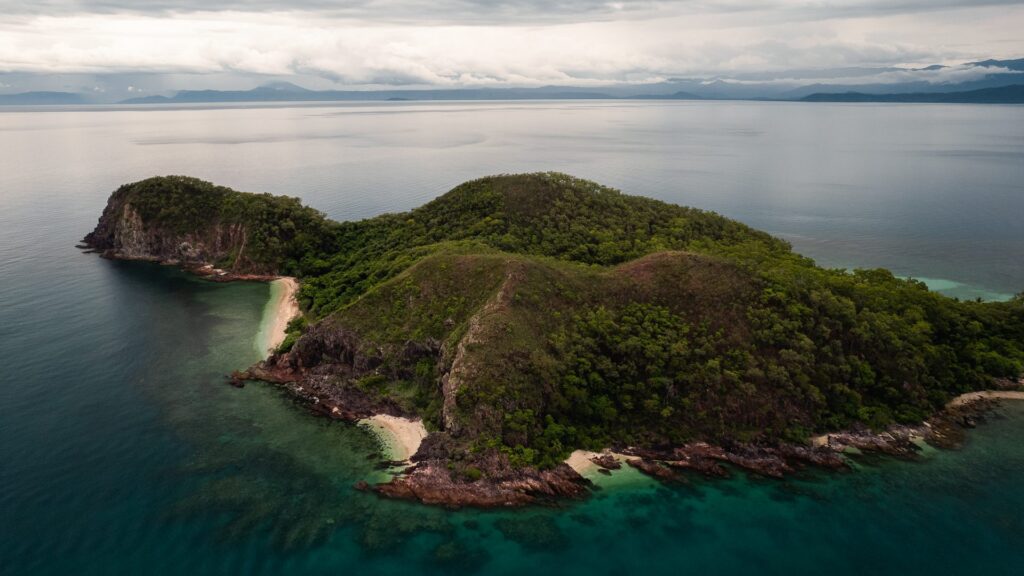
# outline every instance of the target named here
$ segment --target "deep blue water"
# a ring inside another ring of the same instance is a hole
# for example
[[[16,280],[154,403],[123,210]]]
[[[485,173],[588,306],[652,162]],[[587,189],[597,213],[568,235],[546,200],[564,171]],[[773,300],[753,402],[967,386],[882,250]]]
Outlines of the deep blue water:
[[[960,296],[1003,297],[1024,287],[1024,107],[719,103],[457,103],[200,110],[0,113],[0,527],[0,574],[417,574],[484,573],[821,574],[1015,574],[1024,571],[1024,405],[1009,404],[956,452],[929,451],[915,463],[862,458],[855,473],[810,473],[781,483],[744,476],[666,488],[625,471],[583,503],[513,512],[452,512],[380,499],[351,489],[354,481],[375,476],[376,441],[354,426],[313,418],[271,386],[250,385],[240,391],[224,384],[224,374],[258,359],[255,335],[269,290],[265,284],[213,285],[155,265],[108,262],[72,248],[95,223],[107,195],[120,183],[156,174],[185,172],[243,189],[297,195],[338,219],[412,208],[463,180],[488,173],[556,169],[615,185],[623,190],[709,208],[786,237],[800,250],[831,266],[890,266],[902,274],[929,278]]]

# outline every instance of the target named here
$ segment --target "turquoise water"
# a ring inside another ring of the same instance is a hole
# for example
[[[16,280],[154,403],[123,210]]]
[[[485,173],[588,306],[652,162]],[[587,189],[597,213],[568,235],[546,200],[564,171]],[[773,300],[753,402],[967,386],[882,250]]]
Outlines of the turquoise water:
[[[1020,122],[996,126],[997,108],[893,107],[891,139],[876,146],[888,150],[916,141],[931,148],[989,150],[973,156],[942,154],[900,161],[916,171],[945,156],[952,165],[932,198],[871,151],[858,155],[856,141],[798,139],[803,130],[737,135],[729,131],[742,120],[753,126],[878,123],[889,108],[785,108],[780,118],[752,103],[732,108],[732,116],[712,107],[702,130],[691,129],[686,140],[636,149],[638,134],[660,133],[667,109],[543,106],[356,115],[360,107],[263,110],[265,123],[247,122],[249,110],[0,114],[0,574],[1016,574],[1024,571],[1024,403],[1009,404],[971,435],[963,451],[930,451],[914,463],[866,457],[845,475],[810,472],[782,483],[737,474],[723,480],[664,487],[624,471],[586,501],[530,510],[453,512],[379,499],[351,488],[354,482],[378,474],[375,438],[358,427],[312,417],[272,386],[250,385],[241,390],[225,385],[224,375],[258,359],[256,339],[270,287],[266,284],[210,284],[157,265],[110,262],[73,250],[73,244],[94,224],[106,196],[117,183],[155,173],[194,173],[244,188],[302,195],[336,217],[355,217],[414,205],[471,174],[555,167],[645,193],[694,198],[692,203],[781,223],[728,192],[735,171],[756,173],[757,159],[729,141],[779,137],[794,148],[810,148],[816,141],[823,159],[816,176],[784,174],[772,165],[745,195],[762,195],[754,204],[792,207],[796,213],[878,213],[878,219],[830,227],[828,219],[792,226],[838,264],[878,265],[877,254],[904,262],[902,273],[1004,295],[1024,286],[1018,223],[1022,211]],[[717,193],[694,194],[692,181],[678,180],[672,155],[682,147],[710,152],[730,150],[729,162],[713,157],[692,177]],[[507,125],[509,116],[538,130],[547,121],[550,130],[533,147],[520,147],[518,131],[489,135],[477,141],[455,137]],[[777,179],[820,181],[823,199],[780,196]],[[845,197],[835,190],[879,185],[878,175],[853,169],[878,161],[891,184],[887,190]],[[639,162],[635,170],[598,164],[616,153]],[[591,124],[622,130],[622,138],[592,139]],[[978,187],[956,195],[970,167]],[[907,245],[888,232],[903,218]],[[695,122],[685,107],[669,123]],[[364,133],[373,122],[382,127],[378,142]],[[970,238],[961,251],[943,237]],[[949,125],[923,122],[942,112]],[[910,246],[885,256],[885,246]]]

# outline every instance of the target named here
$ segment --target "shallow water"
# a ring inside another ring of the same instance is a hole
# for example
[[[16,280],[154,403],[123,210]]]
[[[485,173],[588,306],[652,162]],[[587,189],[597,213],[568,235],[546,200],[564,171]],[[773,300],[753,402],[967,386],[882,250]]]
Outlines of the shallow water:
[[[377,441],[360,427],[314,418],[272,386],[227,387],[223,376],[258,359],[257,335],[270,290],[267,284],[212,284],[154,265],[111,262],[77,252],[72,245],[93,226],[107,195],[119,183],[157,173],[189,173],[244,189],[296,194],[339,219],[413,207],[466,178],[493,172],[559,169],[640,193],[713,209],[786,236],[821,261],[839,265],[892,266],[964,295],[1000,297],[1023,288],[1021,215],[1024,211],[1024,108],[959,106],[812,106],[741,103],[622,104],[608,103],[452,104],[215,110],[0,113],[0,394],[0,572],[7,574],[128,574],[485,573],[822,574],[1006,574],[1024,571],[1024,403],[1009,403],[958,452],[932,451],[915,463],[862,458],[853,474],[810,473],[782,483],[744,476],[667,488],[625,471],[585,502],[514,512],[451,512],[379,499],[351,488],[360,479],[377,476]]]

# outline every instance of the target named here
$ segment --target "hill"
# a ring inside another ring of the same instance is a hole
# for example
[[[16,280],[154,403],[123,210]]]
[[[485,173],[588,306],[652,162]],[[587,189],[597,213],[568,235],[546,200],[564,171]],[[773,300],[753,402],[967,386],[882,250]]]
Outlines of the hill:
[[[186,177],[154,178],[116,190],[88,243],[116,257],[143,257],[192,265],[212,262],[237,274],[292,274],[301,278],[300,299],[308,320],[294,323],[283,348],[249,375],[285,383],[324,413],[354,419],[381,412],[422,417],[431,431],[416,457],[415,470],[380,489],[386,493],[433,502],[491,504],[528,502],[540,494],[573,494],[578,479],[560,463],[574,448],[631,447],[637,454],[672,454],[680,466],[679,448],[703,442],[729,449],[720,456],[756,469],[777,469],[793,456],[818,462],[826,456],[794,449],[812,434],[862,426],[880,430],[896,423],[921,423],[956,395],[1018,379],[1024,366],[1024,297],[1001,303],[960,302],[929,291],[921,282],[900,279],[883,270],[827,270],[792,252],[787,243],[716,214],[633,196],[559,173],[491,177],[469,182],[414,211],[337,224],[293,199],[240,193]]]
[[[590,89],[584,90],[571,87],[548,87],[513,89],[507,88],[480,89],[372,90],[310,90],[285,82],[279,82],[246,90],[181,90],[170,96],[152,96],[131,98],[118,102],[122,104],[155,104],[245,102],[319,102],[342,101],[394,101],[417,100],[449,101],[454,100],[520,100],[543,99],[608,99],[614,96]]]
[[[35,91],[33,92],[27,92],[11,94],[0,94],[0,105],[80,105],[90,103],[90,100],[80,94],[65,92],[41,91]]]
[[[1024,103],[1024,84],[957,92],[925,93],[881,94],[868,94],[856,92],[834,93],[815,93],[800,99],[806,102],[894,102],[917,103],[967,103],[990,104],[1015,104]]]

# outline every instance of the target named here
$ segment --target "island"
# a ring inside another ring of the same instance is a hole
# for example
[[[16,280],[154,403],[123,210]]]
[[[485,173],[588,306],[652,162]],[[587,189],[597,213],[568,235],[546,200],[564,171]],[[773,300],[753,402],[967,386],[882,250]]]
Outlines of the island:
[[[923,283],[881,270],[827,270],[793,251],[789,243],[714,213],[630,195],[562,173],[492,176],[468,182],[415,210],[352,222],[333,222],[296,198],[240,192],[184,176],[156,177],[123,186],[113,193],[86,245],[110,258],[151,260],[180,266],[215,280],[297,279],[300,310],[267,360],[233,375],[237,384],[254,379],[283,385],[320,415],[350,421],[369,421],[398,438],[396,473],[388,482],[359,486],[387,496],[451,506],[511,506],[584,496],[590,491],[584,468],[631,466],[669,482],[688,472],[717,476],[738,468],[777,477],[807,465],[844,468],[846,446],[910,455],[920,440],[952,444],[993,396],[1020,394],[1024,364],[1024,294],[1005,302],[960,301],[929,291]]]

